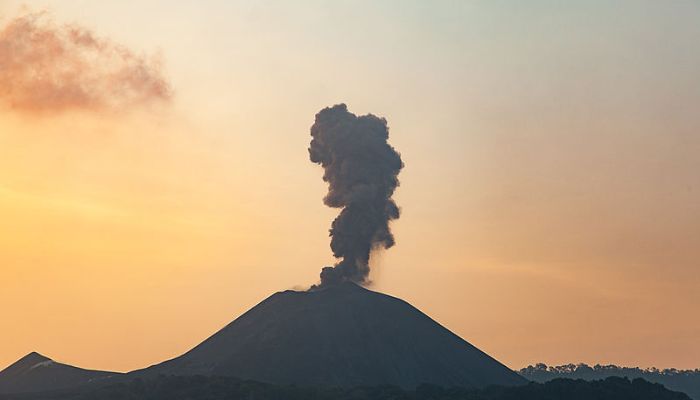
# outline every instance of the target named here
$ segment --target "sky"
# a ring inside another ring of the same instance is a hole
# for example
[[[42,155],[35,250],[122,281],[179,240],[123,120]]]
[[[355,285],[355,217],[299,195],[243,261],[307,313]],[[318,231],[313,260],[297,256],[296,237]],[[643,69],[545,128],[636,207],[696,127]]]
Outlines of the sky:
[[[35,14],[45,29],[66,33],[70,51],[56,52],[50,39],[26,50],[22,63],[0,65],[0,369],[32,351],[84,368],[129,371],[180,355],[271,294],[316,283],[321,266],[334,264],[327,231],[338,210],[322,205],[327,188],[320,167],[308,161],[309,129],[318,110],[342,102],[355,114],[372,113],[388,119],[390,141],[406,162],[395,197],[403,216],[392,224],[397,246],[372,256],[371,288],[404,299],[512,369],[536,363],[596,363],[648,367],[700,368],[700,263],[700,46],[700,3],[689,1],[532,1],[304,1],[28,1],[0,0],[0,53],[11,59],[21,53],[9,46],[19,32],[6,30],[19,17]]]

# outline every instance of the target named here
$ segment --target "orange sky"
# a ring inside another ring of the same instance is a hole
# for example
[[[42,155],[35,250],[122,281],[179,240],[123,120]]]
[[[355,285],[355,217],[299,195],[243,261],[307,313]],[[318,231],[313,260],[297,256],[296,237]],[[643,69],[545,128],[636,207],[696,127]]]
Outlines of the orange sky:
[[[700,272],[700,135],[700,99],[699,6],[693,3],[623,2],[572,2],[565,5],[507,2],[257,4],[221,1],[174,4],[170,2],[0,1],[0,26],[24,13],[21,3],[35,10],[48,9],[57,25],[74,22],[115,46],[120,45],[149,66],[148,83],[163,77],[172,92],[152,99],[138,83],[129,96],[113,92],[128,79],[100,88],[114,96],[94,107],[14,108],[0,95],[0,255],[0,369],[32,350],[81,367],[126,371],[179,355],[273,292],[315,283],[321,266],[333,263],[327,231],[337,211],[321,204],[326,190],[320,167],[308,161],[309,126],[320,108],[344,101],[356,115],[371,112],[387,118],[393,144],[406,164],[396,198],[404,213],[393,225],[397,246],[373,258],[373,288],[405,299],[460,335],[514,369],[536,362],[557,363],[579,362],[686,368],[700,368]],[[82,78],[98,79],[142,66],[109,58]]]

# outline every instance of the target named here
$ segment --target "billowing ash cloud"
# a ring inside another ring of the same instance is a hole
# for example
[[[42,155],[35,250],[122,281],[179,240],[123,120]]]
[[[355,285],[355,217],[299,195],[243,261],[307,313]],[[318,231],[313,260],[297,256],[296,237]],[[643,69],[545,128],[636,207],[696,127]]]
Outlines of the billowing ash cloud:
[[[125,47],[94,35],[90,30],[74,25],[57,25],[45,11],[18,16],[0,27],[0,104],[13,109],[32,112],[61,111],[69,109],[118,109],[155,100],[167,100],[171,95],[169,85],[162,75],[158,61],[137,55]]]
[[[399,217],[399,208],[391,198],[399,182],[397,177],[403,165],[400,155],[388,142],[388,129],[386,120],[370,114],[359,117],[349,112],[345,103],[321,110],[316,116],[315,122],[311,128],[310,160],[321,165],[324,169],[323,180],[329,183],[329,190],[324,200],[325,205],[342,209],[330,228],[331,246],[334,256],[342,259],[333,267],[324,267],[321,273],[321,286],[346,281],[366,283],[369,272],[369,257],[373,249],[392,247],[395,242],[389,226],[390,221]]]

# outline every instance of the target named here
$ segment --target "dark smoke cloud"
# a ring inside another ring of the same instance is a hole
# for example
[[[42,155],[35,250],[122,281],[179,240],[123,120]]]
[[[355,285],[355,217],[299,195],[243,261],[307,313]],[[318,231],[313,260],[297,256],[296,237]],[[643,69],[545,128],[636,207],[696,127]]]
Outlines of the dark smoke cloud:
[[[21,15],[0,26],[0,103],[9,108],[30,112],[62,111],[69,109],[114,109],[157,100],[168,100],[171,95],[170,87],[162,75],[159,62],[135,54],[125,47],[95,36],[90,30],[74,25],[56,25],[45,11]]]
[[[369,258],[372,250],[380,248],[390,248],[395,242],[389,226],[391,220],[399,218],[399,209],[391,197],[399,183],[397,176],[404,165],[400,156],[387,142],[389,134],[386,120],[370,114],[359,117],[349,112],[345,104],[341,104],[321,110],[316,116],[315,122],[311,128],[310,160],[321,165],[324,169],[323,179],[330,185],[323,202],[328,206],[342,209],[330,228],[331,248],[335,257],[342,259],[333,267],[324,267],[321,273],[321,286],[346,281],[366,283],[369,272]]]

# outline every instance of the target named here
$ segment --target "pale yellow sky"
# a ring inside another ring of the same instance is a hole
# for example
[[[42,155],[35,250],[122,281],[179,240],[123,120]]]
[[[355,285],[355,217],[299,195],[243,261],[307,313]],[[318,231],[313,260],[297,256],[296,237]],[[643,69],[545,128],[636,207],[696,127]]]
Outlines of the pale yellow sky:
[[[0,0],[0,25],[20,13],[20,3],[34,10],[48,9],[58,23],[77,23],[140,54],[159,54],[174,95],[168,103],[119,110],[68,110],[39,114],[0,108],[0,275],[0,369],[32,350],[81,367],[126,371],[179,355],[273,292],[314,283],[322,266],[333,262],[326,231],[337,212],[321,204],[326,189],[320,168],[308,161],[309,128],[321,107],[344,101],[355,114],[373,113],[388,118],[392,142],[406,163],[396,198],[404,213],[393,226],[398,245],[373,259],[374,289],[404,298],[467,340],[515,369],[537,362],[558,363],[579,362],[686,368],[700,368],[700,320],[694,317],[700,305],[700,135],[700,100],[699,5],[691,2],[530,2],[526,8],[519,2],[305,2],[26,1]]]

